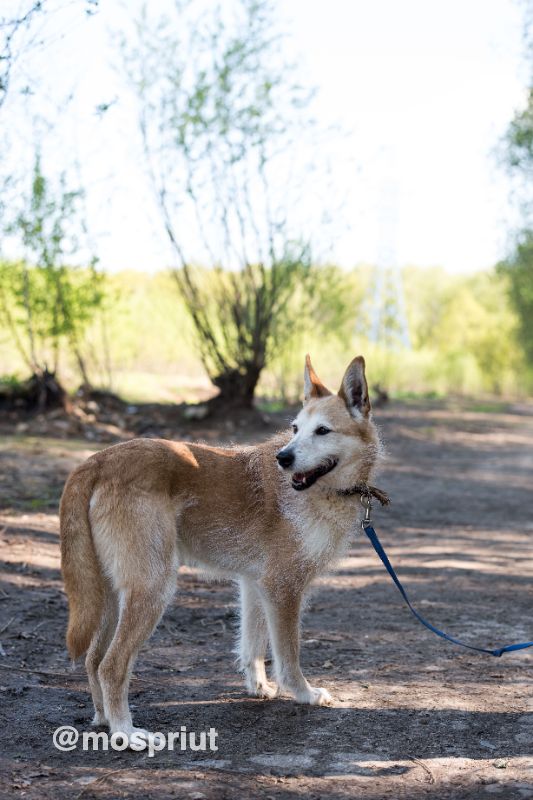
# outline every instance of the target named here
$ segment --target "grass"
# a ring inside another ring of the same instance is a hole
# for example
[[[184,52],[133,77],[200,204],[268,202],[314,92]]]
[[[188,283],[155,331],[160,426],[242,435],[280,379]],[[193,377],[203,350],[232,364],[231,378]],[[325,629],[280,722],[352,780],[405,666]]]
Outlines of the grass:
[[[473,401],[472,404],[468,403],[467,406],[469,411],[476,413],[505,413],[508,409],[508,403],[503,401],[495,400],[485,400],[481,401]]]
[[[446,394],[433,390],[431,391],[422,391],[418,392],[410,391],[397,391],[391,393],[391,399],[401,401],[417,401],[432,400],[437,401],[446,399]]]

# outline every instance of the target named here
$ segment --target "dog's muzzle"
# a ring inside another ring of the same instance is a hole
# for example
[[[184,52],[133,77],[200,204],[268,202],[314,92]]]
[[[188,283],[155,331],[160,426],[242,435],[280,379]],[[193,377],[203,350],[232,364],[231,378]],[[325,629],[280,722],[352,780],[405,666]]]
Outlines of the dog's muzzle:
[[[330,458],[313,469],[306,472],[295,472],[292,477],[292,487],[297,491],[301,491],[307,489],[315,483],[320,478],[332,471],[337,466],[338,460],[334,458]]]

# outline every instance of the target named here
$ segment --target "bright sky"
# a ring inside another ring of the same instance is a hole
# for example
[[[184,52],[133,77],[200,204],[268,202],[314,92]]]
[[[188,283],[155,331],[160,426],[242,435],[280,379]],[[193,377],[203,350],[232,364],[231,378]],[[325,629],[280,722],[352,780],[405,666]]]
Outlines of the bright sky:
[[[314,112],[325,125],[338,124],[348,133],[340,141],[335,178],[343,205],[342,224],[337,228],[330,257],[347,266],[363,261],[376,262],[387,249],[400,264],[441,265],[452,271],[469,271],[490,266],[504,255],[510,221],[508,181],[497,167],[494,150],[516,108],[524,102],[527,73],[523,58],[521,6],[510,0],[278,0],[280,27],[290,35],[289,58],[298,62],[302,79],[319,89]],[[53,125],[43,136],[48,167],[80,165],[81,177],[88,193],[89,224],[103,267],[155,270],[173,261],[139,160],[132,103],[125,95],[115,69],[118,58],[111,31],[123,29],[139,1],[100,0],[100,11],[88,19],[71,3],[66,10],[49,16],[45,33],[51,41],[43,52],[34,51],[24,66],[28,78],[38,75],[43,89],[23,102],[13,95],[0,117],[10,150],[4,150],[4,165],[19,171],[31,165],[35,131],[45,129],[34,116],[46,117]],[[96,104],[117,100],[102,118],[95,113]],[[149,0],[152,14],[165,5],[165,0]],[[63,101],[69,90],[75,94],[70,104]]]

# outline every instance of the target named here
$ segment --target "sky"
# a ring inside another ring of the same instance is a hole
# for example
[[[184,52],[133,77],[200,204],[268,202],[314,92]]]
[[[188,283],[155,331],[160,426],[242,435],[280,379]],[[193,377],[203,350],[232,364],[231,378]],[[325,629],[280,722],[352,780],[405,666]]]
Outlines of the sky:
[[[517,0],[278,0],[277,26],[286,33],[287,57],[297,64],[300,81],[317,89],[313,112],[321,125],[343,130],[328,156],[333,159],[331,198],[342,205],[332,241],[327,242],[328,257],[344,266],[383,260],[423,266],[442,266],[452,272],[468,272],[489,267],[505,255],[512,221],[508,178],[499,166],[495,150],[515,110],[524,103],[528,76],[522,41],[523,15]],[[36,143],[41,142],[47,171],[74,170],[87,191],[87,215],[92,241],[105,270],[132,268],[152,271],[169,265],[174,259],[153,201],[139,149],[134,101],[126,92],[118,70],[117,33],[128,30],[140,1],[100,0],[99,9],[92,17],[80,11],[80,3],[51,0],[62,7],[39,22],[47,46],[31,48],[16,67],[14,90],[0,115],[5,141],[0,156],[0,168],[27,177]],[[28,82],[37,87],[33,95],[21,97],[16,90]],[[168,0],[149,0],[151,14],[164,9]],[[100,103],[111,104],[104,116],[95,112]]]

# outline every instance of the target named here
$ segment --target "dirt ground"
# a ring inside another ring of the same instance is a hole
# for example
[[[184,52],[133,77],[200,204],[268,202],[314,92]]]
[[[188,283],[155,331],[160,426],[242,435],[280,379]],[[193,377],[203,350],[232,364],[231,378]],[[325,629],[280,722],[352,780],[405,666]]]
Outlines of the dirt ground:
[[[246,697],[232,652],[236,615],[235,592],[230,584],[205,582],[190,568],[179,572],[177,596],[139,659],[130,691],[135,722],[157,732],[217,730],[218,751],[105,752],[56,751],[51,733],[62,724],[89,731],[92,708],[82,664],[70,669],[64,646],[66,607],[59,570],[57,505],[63,482],[70,469],[103,444],[80,439],[32,437],[25,434],[0,437],[0,722],[3,736],[0,754],[0,796],[34,798],[275,798],[454,798],[533,798],[533,651],[505,655],[500,659],[459,649],[426,632],[409,613],[368,543],[359,532],[339,568],[318,583],[303,621],[303,668],[311,682],[328,687],[336,700],[333,708],[308,708],[284,699],[262,701]],[[469,406],[394,405],[376,413],[389,454],[377,485],[389,492],[393,502],[388,510],[375,510],[375,526],[416,607],[436,625],[472,643],[494,646],[533,638],[533,407],[510,407],[497,413]],[[226,431],[223,437],[207,427],[196,431],[209,441],[254,438],[253,432]],[[260,439],[280,425],[281,415],[255,432]],[[193,433],[176,429],[175,438]]]

